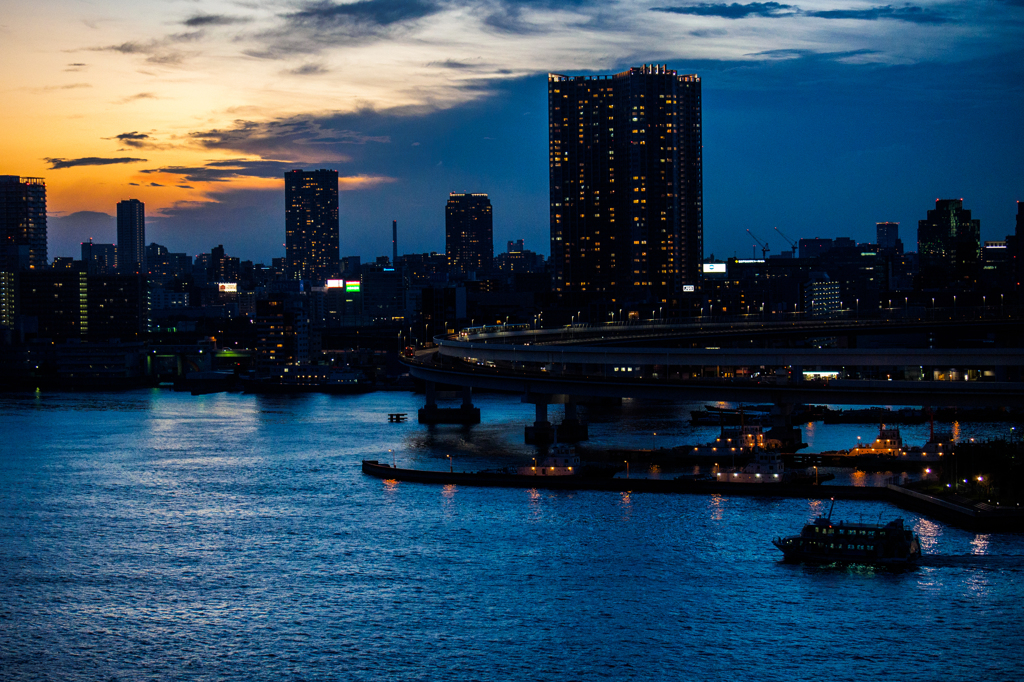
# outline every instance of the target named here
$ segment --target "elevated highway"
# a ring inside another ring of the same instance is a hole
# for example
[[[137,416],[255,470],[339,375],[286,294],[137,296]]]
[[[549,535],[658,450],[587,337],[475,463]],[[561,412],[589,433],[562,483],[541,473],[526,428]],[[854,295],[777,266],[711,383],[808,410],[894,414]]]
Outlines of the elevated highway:
[[[744,333],[731,324],[712,329],[705,325],[653,325],[545,330],[503,330],[490,328],[435,338],[437,350],[408,362],[410,374],[433,385],[444,384],[466,388],[465,405],[471,405],[469,393],[473,388],[520,393],[524,401],[537,404],[537,425],[547,423],[546,404],[567,403],[567,420],[575,419],[573,403],[581,397],[633,397],[774,403],[783,417],[797,403],[865,405],[918,405],[938,407],[1024,407],[1024,347],[924,348],[819,348],[794,343],[783,347],[745,347],[742,340],[731,347],[718,347],[718,339]],[[757,324],[759,333],[783,332],[811,339],[827,334],[904,332],[909,328],[932,332],[940,325],[928,320],[921,325],[903,320],[892,323],[804,323],[771,330]],[[1018,321],[998,321],[976,326],[981,337],[994,328],[1019,325]],[[958,320],[955,327],[961,331],[965,323]],[[428,411],[433,402],[428,389]]]

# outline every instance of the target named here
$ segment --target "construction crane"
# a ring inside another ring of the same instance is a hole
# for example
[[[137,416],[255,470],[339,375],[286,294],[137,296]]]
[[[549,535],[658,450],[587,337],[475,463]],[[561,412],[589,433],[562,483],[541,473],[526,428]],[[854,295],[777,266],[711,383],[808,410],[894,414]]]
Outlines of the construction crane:
[[[766,259],[766,255],[770,250],[769,245],[765,242],[763,242],[759,239],[748,229],[746,230],[748,233],[761,248],[762,252],[762,259]]]
[[[778,227],[774,227],[775,231],[777,232],[790,244],[793,258],[797,258],[797,253],[798,247],[796,243],[778,229]]]

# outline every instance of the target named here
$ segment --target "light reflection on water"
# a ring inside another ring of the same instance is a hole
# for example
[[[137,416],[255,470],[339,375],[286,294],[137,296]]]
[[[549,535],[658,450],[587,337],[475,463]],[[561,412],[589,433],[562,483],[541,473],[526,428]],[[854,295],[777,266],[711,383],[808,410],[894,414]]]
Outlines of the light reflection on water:
[[[528,462],[537,452],[522,444],[522,428],[533,419],[532,407],[503,396],[478,396],[485,423],[472,428],[388,424],[387,412],[414,412],[422,399],[405,395],[259,397],[236,395],[187,396],[159,390],[121,394],[0,396],[0,423],[19,434],[0,449],[0,663],[5,679],[347,679],[362,680],[429,679],[442,670],[449,679],[863,679],[1014,679],[1017,673],[1024,539],[1003,533],[979,536],[879,502],[837,501],[832,519],[875,521],[903,516],[936,560],[914,571],[895,573],[862,567],[811,567],[781,563],[770,537],[792,533],[830,507],[827,500],[490,489],[381,481],[361,474],[361,458],[385,460],[391,448],[400,466],[446,469],[452,453],[460,471]],[[593,408],[593,441],[649,444],[650,433],[691,440],[698,431],[682,423],[688,406],[630,402],[628,414],[642,423],[617,426],[618,408]],[[928,632],[928,647],[904,646],[908,632]],[[985,650],[983,660],[966,660],[962,652]],[[853,668],[843,651],[860,656]],[[815,440],[831,428],[818,425]]]

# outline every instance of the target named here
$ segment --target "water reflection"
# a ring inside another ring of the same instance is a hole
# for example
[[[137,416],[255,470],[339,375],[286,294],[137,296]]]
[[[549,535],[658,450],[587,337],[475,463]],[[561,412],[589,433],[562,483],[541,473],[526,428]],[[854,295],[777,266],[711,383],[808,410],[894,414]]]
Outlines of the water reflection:
[[[990,536],[986,534],[977,534],[971,542],[971,549],[973,554],[987,554],[989,547],[989,540]]]
[[[725,504],[724,503],[724,498],[719,494],[715,494],[710,497],[709,504],[711,521],[723,521]]]

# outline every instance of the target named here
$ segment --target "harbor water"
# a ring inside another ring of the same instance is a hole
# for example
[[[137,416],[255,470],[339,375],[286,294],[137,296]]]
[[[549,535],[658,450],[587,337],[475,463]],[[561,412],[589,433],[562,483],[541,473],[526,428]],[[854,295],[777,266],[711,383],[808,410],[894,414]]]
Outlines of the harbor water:
[[[908,572],[783,564],[771,537],[796,532],[829,504],[816,500],[475,488],[385,482],[360,473],[361,459],[378,459],[413,468],[472,470],[522,462],[537,453],[521,441],[534,409],[509,396],[477,395],[481,425],[424,427],[414,419],[423,397],[402,393],[332,396],[189,395],[158,389],[118,393],[0,393],[0,680],[665,680],[856,680],[1018,679],[1024,575],[1024,536],[1012,534],[974,534],[880,502],[837,502],[833,519],[884,522],[900,515],[920,535],[926,559]],[[627,401],[620,406],[582,408],[594,447],[654,448],[712,440],[718,429],[687,425],[691,404]],[[811,450],[844,449],[874,438],[878,425],[815,425],[803,431]],[[958,424],[959,438],[999,436],[1005,425]],[[928,425],[903,428],[905,441],[922,444]],[[387,422],[394,411],[411,415],[406,423]]]

